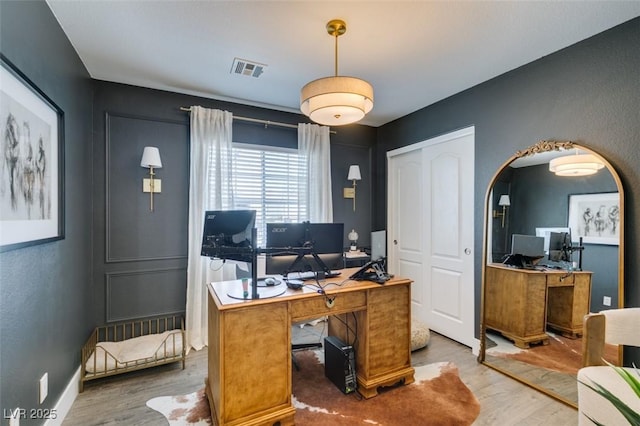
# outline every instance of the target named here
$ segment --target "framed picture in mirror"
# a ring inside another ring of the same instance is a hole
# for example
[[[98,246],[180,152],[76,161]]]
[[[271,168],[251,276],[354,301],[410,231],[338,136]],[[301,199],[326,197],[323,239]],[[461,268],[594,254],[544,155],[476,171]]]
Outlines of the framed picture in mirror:
[[[572,242],[578,242],[581,236],[585,244],[594,244],[619,245],[620,235],[620,200],[619,193],[615,192],[613,193],[575,194],[569,196],[569,214],[568,227],[572,229]]]

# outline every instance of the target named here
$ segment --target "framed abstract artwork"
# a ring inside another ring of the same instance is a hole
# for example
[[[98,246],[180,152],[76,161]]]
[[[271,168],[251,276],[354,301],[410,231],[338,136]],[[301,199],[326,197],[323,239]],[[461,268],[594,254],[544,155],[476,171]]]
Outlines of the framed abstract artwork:
[[[620,237],[620,197],[618,192],[614,193],[602,193],[569,195],[569,218],[568,225],[571,229],[572,239],[573,242],[578,242],[581,236],[585,244],[593,244],[619,245]]]
[[[4,56],[0,55],[1,64],[0,74],[0,252],[53,241],[64,238],[64,113],[55,103]]]

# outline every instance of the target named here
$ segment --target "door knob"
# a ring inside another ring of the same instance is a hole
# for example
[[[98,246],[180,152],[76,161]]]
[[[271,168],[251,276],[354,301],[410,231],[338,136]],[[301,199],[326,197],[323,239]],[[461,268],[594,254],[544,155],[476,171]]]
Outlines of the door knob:
[[[393,240],[394,245],[398,245],[396,244],[398,243],[396,239]]]
[[[471,254],[471,249],[469,248],[465,248],[464,253],[467,255]]]

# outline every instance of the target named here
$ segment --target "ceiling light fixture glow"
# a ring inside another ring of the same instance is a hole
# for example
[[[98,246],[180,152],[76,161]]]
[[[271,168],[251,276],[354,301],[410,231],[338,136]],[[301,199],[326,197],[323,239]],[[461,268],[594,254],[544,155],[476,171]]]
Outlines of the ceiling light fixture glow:
[[[599,170],[603,168],[605,164],[595,156],[591,154],[576,154],[567,156],[559,157],[552,159],[549,164],[549,170],[559,176],[583,176],[595,174]]]
[[[373,107],[373,87],[367,82],[359,78],[342,76],[338,76],[338,37],[346,32],[346,22],[335,19],[327,23],[326,27],[328,34],[335,37],[335,76],[322,78],[310,82],[302,88],[300,106],[302,112],[315,122],[323,125],[334,126],[346,125],[361,120]]]

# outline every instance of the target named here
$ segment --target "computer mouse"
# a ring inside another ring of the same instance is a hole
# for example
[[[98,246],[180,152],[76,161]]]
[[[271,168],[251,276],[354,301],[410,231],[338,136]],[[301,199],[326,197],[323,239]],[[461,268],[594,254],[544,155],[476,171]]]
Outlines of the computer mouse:
[[[291,289],[297,290],[302,289],[303,285],[303,281],[299,280],[287,280],[286,283],[287,287]]]
[[[264,281],[266,286],[274,286],[277,284],[277,280],[276,279],[271,277],[266,277]]]

